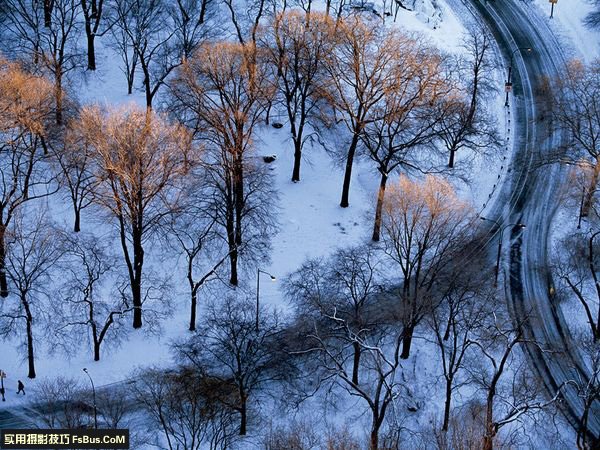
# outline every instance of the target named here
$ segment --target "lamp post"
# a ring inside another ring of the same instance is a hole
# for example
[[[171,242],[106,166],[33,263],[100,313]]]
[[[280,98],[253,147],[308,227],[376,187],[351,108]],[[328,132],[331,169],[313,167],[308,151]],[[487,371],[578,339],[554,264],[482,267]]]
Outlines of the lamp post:
[[[93,396],[93,400],[94,418],[95,429],[98,429],[97,412],[96,395],[95,388],[93,380],[88,371],[87,368],[83,368],[84,373],[85,372],[89,379],[91,383]]]
[[[551,8],[550,19],[554,18],[553,17],[554,10],[555,4],[559,1],[557,0],[549,0],[549,1],[551,4]]]
[[[260,274],[262,273],[266,275],[269,275],[272,281],[276,281],[276,277],[269,273],[260,269],[261,268],[257,268],[257,278],[256,301],[256,331],[258,334],[259,328],[259,316],[260,294]]]
[[[507,81],[505,85],[506,97],[505,102],[505,106],[508,107],[509,105],[509,94],[512,89],[512,66],[514,55],[517,51],[523,50],[529,53],[533,50],[531,47],[520,47],[512,51],[509,64]]]
[[[497,288],[499,272],[499,268],[502,249],[503,235],[504,230],[510,227],[522,229],[526,228],[526,225],[521,223],[514,223],[508,224],[503,226],[494,220],[483,217],[479,217],[483,220],[491,222],[498,226],[500,228],[500,232],[497,253],[497,257],[495,269],[494,288]]]

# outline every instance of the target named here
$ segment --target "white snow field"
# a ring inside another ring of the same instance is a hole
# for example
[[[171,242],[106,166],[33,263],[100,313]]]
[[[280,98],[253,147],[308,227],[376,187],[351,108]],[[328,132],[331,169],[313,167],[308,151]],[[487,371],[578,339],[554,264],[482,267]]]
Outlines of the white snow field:
[[[306,258],[329,255],[335,248],[369,241],[378,178],[368,161],[355,162],[351,187],[349,208],[339,208],[343,172],[318,144],[305,149],[302,164],[302,180],[299,184],[290,182],[293,159],[293,146],[286,127],[278,130],[262,125],[256,144],[256,157],[273,154],[278,157],[269,167],[273,174],[279,198],[272,206],[278,209],[279,233],[273,237],[271,259],[259,267],[280,279],[297,268]],[[0,404],[0,408],[26,404],[32,396],[15,396],[17,379],[23,380],[28,391],[43,379],[61,376],[77,378],[85,386],[89,381],[82,369],[87,367],[97,387],[125,380],[135,368],[153,365],[169,367],[172,363],[169,347],[170,341],[187,335],[189,294],[182,263],[171,258],[160,259],[161,248],[149,248],[148,264],[171,275],[175,290],[172,294],[175,313],[164,323],[161,335],[150,334],[143,330],[131,332],[119,347],[104,346],[100,362],[93,362],[90,346],[85,341],[69,355],[59,350],[51,352],[43,329],[36,329],[36,369],[38,376],[35,380],[27,380],[27,365],[19,340],[1,341],[0,346],[0,368],[6,372],[7,401]],[[400,9],[396,25],[423,33],[437,46],[449,52],[461,52],[466,30],[465,23],[470,23],[471,17],[458,17],[445,2],[426,0],[422,4],[417,0],[416,12]],[[144,105],[143,94],[139,91],[127,96],[125,80],[119,68],[120,59],[102,42],[109,37],[100,37],[98,41],[98,70],[84,79],[76,88],[81,102],[114,105],[133,101]],[[505,168],[504,153],[488,158],[474,158],[467,173],[469,182],[451,178],[462,198],[483,215],[495,187],[499,183]],[[433,385],[441,370],[431,344],[417,345],[405,368],[418,374],[420,380],[431,380],[431,389],[414,395],[426,412],[421,417],[433,417],[443,403],[431,400],[443,393]],[[495,83],[499,86],[492,110],[496,113],[500,131],[504,139],[510,135],[504,104],[503,86],[505,70],[499,57]],[[260,300],[285,311],[288,306],[280,289],[281,283],[269,281],[266,277],[261,279]],[[99,240],[111,232],[109,225],[91,221],[84,210],[82,218],[82,232],[93,232]],[[67,228],[71,228],[71,211],[68,204],[61,205],[59,199],[52,199],[53,217]],[[249,273],[240,287],[253,291],[256,282],[255,274]],[[350,422],[361,419],[352,414],[342,413],[337,420]],[[203,313],[205,292],[199,292],[199,318]],[[457,167],[473,156],[459,153]],[[564,3],[559,3],[558,16]],[[420,339],[418,328],[415,339]],[[351,400],[345,406],[351,409]]]

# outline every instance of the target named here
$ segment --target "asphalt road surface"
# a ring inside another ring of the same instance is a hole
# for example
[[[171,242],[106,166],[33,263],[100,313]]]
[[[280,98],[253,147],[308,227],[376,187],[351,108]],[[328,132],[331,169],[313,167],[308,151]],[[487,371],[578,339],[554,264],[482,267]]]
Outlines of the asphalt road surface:
[[[567,382],[574,380],[580,382],[587,379],[587,370],[580,353],[570,337],[563,314],[553,294],[553,283],[549,268],[548,241],[550,225],[557,208],[565,173],[558,164],[540,164],[563,143],[564,136],[549,129],[551,113],[544,77],[553,78],[561,74],[566,57],[559,42],[548,26],[548,19],[541,16],[535,6],[519,0],[470,0],[472,4],[492,29],[507,61],[513,53],[513,122],[518,124],[514,141],[512,177],[508,178],[496,203],[496,216],[505,224],[525,223],[527,227],[524,231],[515,228],[503,235],[506,241],[505,249],[510,249],[509,265],[502,270],[509,275],[506,292],[513,315],[517,321],[525,324],[525,332],[528,340],[534,342],[526,346],[532,365],[543,380],[550,394],[554,395],[559,387],[564,385],[562,406],[567,419],[576,429],[580,427],[583,404],[574,385]],[[600,435],[600,405],[597,401],[592,408],[588,424],[589,435],[597,439]],[[517,49],[533,48],[531,52]]]

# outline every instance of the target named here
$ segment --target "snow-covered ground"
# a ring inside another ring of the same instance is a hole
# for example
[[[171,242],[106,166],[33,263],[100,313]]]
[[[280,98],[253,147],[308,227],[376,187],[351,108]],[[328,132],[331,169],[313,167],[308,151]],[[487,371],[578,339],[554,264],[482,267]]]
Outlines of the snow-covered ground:
[[[535,0],[536,6],[547,16],[553,30],[557,35],[563,37],[565,48],[571,52],[571,56],[589,63],[600,56],[600,30],[591,29],[584,25],[583,20],[593,10],[591,2],[584,0],[574,0],[560,1],[556,4],[553,19],[549,18],[551,4],[544,0]],[[559,241],[577,230],[579,209],[577,202],[572,200],[567,202],[563,201],[553,220],[550,241],[550,250],[551,254],[562,251]],[[583,307],[574,295],[568,293],[561,296],[561,309],[572,334],[578,334],[582,332],[589,332],[589,325]],[[582,226],[582,232],[586,229],[585,219]]]
[[[564,38],[564,47],[572,50],[573,56],[582,59],[587,62],[592,60],[600,55],[600,32],[591,30],[584,25],[583,21],[588,14],[593,8],[592,2],[585,0],[561,0],[555,5],[553,17],[550,20],[551,4],[546,0],[535,0],[536,6],[540,9],[541,13],[547,17],[555,34]]]
[[[351,188],[349,208],[339,208],[343,172],[323,149],[316,145],[305,150],[300,184],[290,182],[293,156],[292,143],[285,127],[279,130],[264,125],[260,130],[256,152],[257,156],[276,154],[277,160],[270,165],[279,195],[278,200],[280,231],[273,239],[271,261],[265,261],[261,268],[280,278],[297,268],[306,258],[330,254],[334,249],[369,241],[378,179],[371,165],[365,161],[356,162]],[[92,362],[89,346],[82,345],[76,354],[68,356],[60,352],[49,353],[42,330],[38,330],[36,367],[39,378],[31,382],[26,378],[27,366],[17,340],[0,342],[0,368],[7,372],[7,400],[0,407],[8,407],[27,402],[31,397],[15,397],[17,379],[24,380],[27,390],[41,379],[60,375],[78,378],[84,386],[89,382],[82,369],[87,367],[97,386],[124,380],[138,366],[172,364],[168,344],[175,338],[186,336],[189,296],[183,270],[170,262],[166,267],[171,270],[176,294],[174,314],[165,325],[162,335],[150,335],[142,331],[131,332],[120,348],[104,349],[101,362]],[[421,8],[420,12],[400,9],[397,24],[407,29],[424,33],[434,44],[449,52],[461,52],[466,27],[446,3],[437,2],[441,9]],[[118,67],[121,61],[99,39],[99,70],[85,79],[77,88],[81,103],[97,102],[110,105],[133,101],[144,104],[141,92],[127,97],[125,79]],[[499,182],[504,166],[503,154],[491,158],[475,160],[469,174],[470,183],[452,179],[462,198],[471,203],[476,211],[481,211]],[[416,351],[406,366],[419,373],[419,377],[433,381],[437,375],[432,367],[439,367],[436,354],[426,345]],[[286,304],[278,282],[261,279],[261,301],[285,309]],[[503,96],[499,90],[492,109],[496,113],[501,133],[508,133]],[[500,87],[504,80],[504,71],[500,61],[495,80]],[[424,399],[431,399],[437,395],[433,388],[421,393]],[[70,209],[65,206],[64,217],[69,228]],[[255,280],[251,275],[245,285],[252,290]],[[200,293],[199,317],[203,314],[203,297]],[[429,407],[435,409],[432,405],[442,405],[442,401],[429,401]],[[418,356],[418,367],[414,362]]]

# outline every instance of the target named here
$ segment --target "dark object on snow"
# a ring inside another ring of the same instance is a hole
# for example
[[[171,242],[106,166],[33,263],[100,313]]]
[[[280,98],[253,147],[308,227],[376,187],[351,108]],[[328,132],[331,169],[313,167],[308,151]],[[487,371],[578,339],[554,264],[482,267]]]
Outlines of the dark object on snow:
[[[266,163],[271,163],[275,161],[276,159],[276,155],[271,155],[267,156],[263,156],[263,161]]]
[[[18,388],[17,395],[22,392],[24,396],[25,394],[24,385],[21,380],[18,380]]]
[[[2,401],[5,401],[5,390],[2,386],[2,388],[0,388],[0,396],[2,397]]]
[[[272,124],[273,128],[280,129],[283,127],[283,124],[279,122],[275,122]]]

